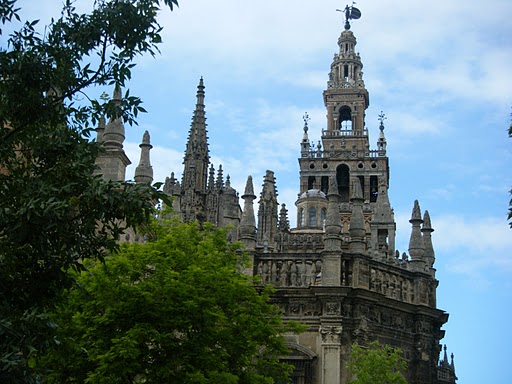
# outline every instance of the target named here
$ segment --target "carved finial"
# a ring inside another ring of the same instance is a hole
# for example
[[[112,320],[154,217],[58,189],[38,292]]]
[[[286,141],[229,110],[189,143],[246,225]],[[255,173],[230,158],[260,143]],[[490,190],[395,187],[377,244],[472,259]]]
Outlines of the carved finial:
[[[410,221],[411,223],[413,220],[417,220],[422,221],[421,216],[421,212],[418,200],[415,200],[413,209]]]
[[[146,130],[143,135],[142,142],[142,144],[150,144],[150,136],[148,131]]]
[[[249,175],[247,179],[246,185],[245,187],[244,196],[247,195],[254,195],[253,180],[251,175]]]
[[[117,83],[116,83],[114,91],[112,100],[114,100],[118,101],[122,100],[121,88],[119,84]]]
[[[431,223],[431,220],[429,215],[428,210],[425,210],[423,218],[423,222],[422,229],[425,230],[429,230],[433,231]]]

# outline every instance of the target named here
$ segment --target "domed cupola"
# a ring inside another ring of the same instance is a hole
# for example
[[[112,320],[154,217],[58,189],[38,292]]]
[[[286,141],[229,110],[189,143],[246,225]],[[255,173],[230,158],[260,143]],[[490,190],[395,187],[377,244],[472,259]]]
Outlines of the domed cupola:
[[[315,188],[312,188],[299,195],[298,199],[295,204],[297,207],[297,218],[298,228],[309,228],[318,229],[323,228],[324,222],[326,218],[328,201],[325,193]]]

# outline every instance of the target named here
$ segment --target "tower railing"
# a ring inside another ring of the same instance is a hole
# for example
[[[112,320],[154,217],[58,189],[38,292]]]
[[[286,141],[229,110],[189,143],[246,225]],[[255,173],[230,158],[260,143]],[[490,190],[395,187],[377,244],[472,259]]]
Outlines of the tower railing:
[[[361,131],[351,129],[347,129],[337,130],[338,129],[330,131],[331,130],[322,130],[322,137],[324,138],[341,137],[363,137],[368,136],[368,131],[369,130],[365,129]]]

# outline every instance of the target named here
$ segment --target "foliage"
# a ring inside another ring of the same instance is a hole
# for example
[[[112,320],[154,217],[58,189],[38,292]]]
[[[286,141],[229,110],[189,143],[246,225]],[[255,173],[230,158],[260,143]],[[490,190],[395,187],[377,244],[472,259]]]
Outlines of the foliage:
[[[350,355],[350,361],[347,365],[349,369],[356,378],[349,383],[354,384],[408,384],[402,373],[406,370],[407,366],[400,350],[386,345],[381,345],[378,341],[370,342],[367,349],[357,345],[352,345],[352,351]]]
[[[120,106],[101,100],[88,99],[87,94],[94,86],[124,85],[130,77],[134,59],[143,53],[156,54],[161,29],[156,20],[159,4],[177,5],[176,0],[96,0],[90,14],[77,14],[71,0],[65,1],[61,16],[44,29],[44,35],[37,31],[38,20],[22,22],[15,0],[0,0],[0,26],[13,31],[0,51],[0,378],[2,383],[31,381],[28,369],[29,356],[34,351],[43,349],[52,343],[52,325],[46,314],[61,290],[71,285],[70,270],[82,268],[81,261],[88,258],[103,258],[104,252],[117,250],[116,240],[127,226],[135,227],[146,222],[152,214],[154,199],[164,196],[153,187],[120,182],[109,182],[93,175],[96,157],[101,149],[90,137],[92,128],[103,115],[133,123],[139,112],[143,112],[140,99],[126,94]]]
[[[48,383],[164,383],[273,383],[272,378],[283,379],[288,367],[278,361],[277,357],[286,353],[281,333],[285,331],[277,307],[269,303],[270,289],[257,292],[250,278],[240,272],[245,266],[237,243],[227,244],[225,230],[214,230],[207,225],[201,231],[196,224],[174,223],[169,226],[157,227],[158,239],[144,244],[123,245],[121,253],[105,259],[105,264],[89,263],[89,270],[81,273],[77,285],[67,292],[52,321],[59,325],[57,336],[61,344],[41,360],[48,372]]]

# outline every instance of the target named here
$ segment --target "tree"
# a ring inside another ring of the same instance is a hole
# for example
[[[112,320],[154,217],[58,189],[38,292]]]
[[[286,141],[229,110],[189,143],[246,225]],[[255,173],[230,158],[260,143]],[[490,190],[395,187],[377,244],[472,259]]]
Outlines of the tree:
[[[69,271],[82,269],[82,259],[103,258],[106,253],[117,250],[117,238],[128,227],[136,228],[148,221],[152,213],[154,199],[165,197],[153,187],[122,182],[108,182],[93,174],[100,146],[89,137],[100,117],[119,118],[133,124],[138,113],[144,111],[140,100],[127,92],[120,106],[87,96],[93,87],[124,86],[129,78],[137,56],[147,53],[154,55],[160,40],[160,27],[156,20],[159,3],[172,7],[177,5],[177,0],[96,0],[90,14],[77,14],[72,0],[66,0],[60,17],[47,26],[42,34],[36,31],[38,21],[26,21],[8,37],[7,44],[0,51],[0,382],[30,382],[29,359],[32,352],[43,349],[52,343],[52,329],[46,313],[53,305],[60,291],[73,283]],[[0,0],[0,34],[4,33],[3,26],[13,29],[22,22],[15,0]]]
[[[367,349],[354,344],[350,356],[350,360],[347,366],[354,376],[356,378],[349,383],[353,384],[408,384],[402,372],[406,371],[407,365],[402,356],[402,352],[388,345],[381,345],[378,341],[370,342]]]
[[[67,292],[52,319],[58,325],[57,336],[60,344],[41,360],[49,383],[233,383],[272,383],[274,379],[285,379],[289,367],[278,360],[278,356],[286,353],[282,332],[295,326],[283,326],[278,308],[269,303],[270,289],[257,292],[251,278],[241,272],[246,265],[238,243],[228,244],[225,230],[215,230],[207,224],[201,231],[196,223],[190,224],[176,222],[171,225],[157,226],[158,238],[145,244],[124,244],[120,253],[106,259],[104,264],[96,262],[88,264],[88,271],[81,272],[76,285]]]

